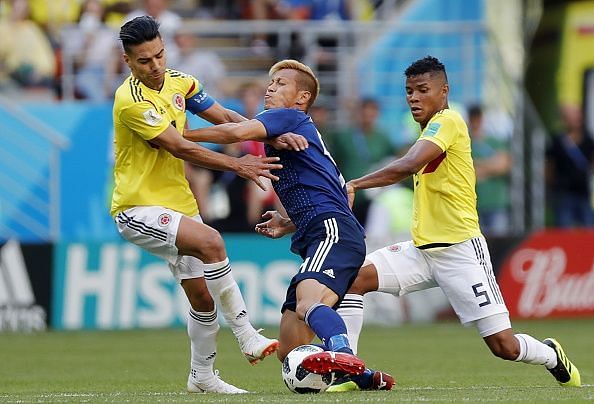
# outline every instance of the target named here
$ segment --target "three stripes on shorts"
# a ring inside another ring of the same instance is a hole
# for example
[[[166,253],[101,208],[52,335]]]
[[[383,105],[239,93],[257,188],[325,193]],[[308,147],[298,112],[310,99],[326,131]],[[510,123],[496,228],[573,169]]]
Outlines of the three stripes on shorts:
[[[333,244],[338,243],[339,239],[338,225],[335,218],[324,219],[324,223],[326,230],[326,238],[321,241],[312,258],[307,257],[301,266],[300,265],[299,273],[308,272],[319,272],[325,259],[329,252]]]

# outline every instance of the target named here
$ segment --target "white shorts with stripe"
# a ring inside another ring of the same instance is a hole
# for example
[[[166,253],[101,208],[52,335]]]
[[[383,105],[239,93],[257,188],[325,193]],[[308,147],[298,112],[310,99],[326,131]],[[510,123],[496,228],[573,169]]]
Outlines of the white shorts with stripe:
[[[128,209],[116,215],[115,220],[118,231],[123,238],[153,254],[166,260],[173,275],[178,281],[200,277],[204,277],[203,262],[197,258],[190,256],[181,256],[176,246],[176,239],[179,226],[183,214],[163,207],[155,206],[143,206]],[[203,224],[201,217],[197,215],[191,219]]]
[[[505,324],[489,324],[488,328],[497,332],[510,327],[507,309],[494,275],[486,240],[481,236],[448,247],[423,250],[415,247],[411,240],[399,243],[377,250],[366,257],[377,269],[379,285],[378,291],[384,292],[400,296],[416,291],[436,287],[441,287],[462,324],[470,325],[479,320],[488,318],[503,319]]]

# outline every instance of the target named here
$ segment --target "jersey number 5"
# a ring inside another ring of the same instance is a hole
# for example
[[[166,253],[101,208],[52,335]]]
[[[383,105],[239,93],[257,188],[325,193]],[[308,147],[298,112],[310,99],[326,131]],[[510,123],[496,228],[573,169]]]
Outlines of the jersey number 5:
[[[479,302],[479,307],[482,307],[487,305],[491,303],[491,301],[486,291],[487,290],[479,290],[479,288],[483,288],[483,283],[478,283],[472,286],[474,293],[477,298],[484,298],[485,300],[480,303]]]

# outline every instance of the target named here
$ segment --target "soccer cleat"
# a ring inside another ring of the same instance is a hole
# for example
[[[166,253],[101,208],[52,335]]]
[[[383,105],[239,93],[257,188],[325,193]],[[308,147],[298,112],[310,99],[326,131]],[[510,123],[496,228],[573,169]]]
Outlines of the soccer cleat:
[[[369,390],[391,390],[395,383],[395,379],[391,375],[384,372],[379,371],[375,371],[373,375],[373,381],[372,386]]]
[[[270,339],[260,334],[263,329],[259,329],[250,337],[240,342],[240,348],[246,358],[253,366],[277,350],[279,346],[278,340],[274,339]]]
[[[218,370],[215,371],[211,378],[203,381],[199,381],[192,377],[192,374],[189,375],[187,385],[187,391],[191,393],[210,393],[233,394],[241,394],[248,393],[248,391],[236,387],[223,381],[219,376]]]
[[[373,381],[370,390],[391,390],[395,383],[395,379],[389,374],[379,371],[375,371],[373,375]]]
[[[372,378],[371,385],[367,388],[361,388],[357,383],[347,376],[336,381],[325,391],[327,392],[343,392],[363,390],[391,390],[395,382],[394,378],[389,374],[379,371],[374,371]]]
[[[569,387],[581,387],[581,379],[579,371],[566,356],[559,342],[552,338],[546,338],[543,343],[554,349],[557,357],[557,365],[553,368],[548,370],[562,386]]]
[[[317,374],[325,374],[333,372],[340,372],[349,375],[357,375],[362,374],[365,370],[365,365],[363,361],[354,355],[341,352],[326,351],[310,355],[304,358],[301,365],[307,371]]]

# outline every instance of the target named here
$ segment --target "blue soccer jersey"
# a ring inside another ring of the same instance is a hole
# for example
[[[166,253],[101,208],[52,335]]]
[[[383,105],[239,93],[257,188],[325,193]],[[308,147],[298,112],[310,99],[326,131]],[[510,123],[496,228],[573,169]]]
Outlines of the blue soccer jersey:
[[[262,111],[256,118],[265,126],[268,139],[289,132],[301,135],[307,139],[310,147],[302,151],[277,150],[267,145],[265,147],[267,156],[274,157],[279,156],[283,169],[272,171],[281,180],[273,182],[273,186],[287,213],[297,229],[292,239],[294,243],[302,237],[306,227],[313,218],[324,213],[336,213],[354,217],[349,207],[344,179],[322,140],[321,136],[310,117],[300,110],[288,108],[280,108]]]

